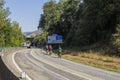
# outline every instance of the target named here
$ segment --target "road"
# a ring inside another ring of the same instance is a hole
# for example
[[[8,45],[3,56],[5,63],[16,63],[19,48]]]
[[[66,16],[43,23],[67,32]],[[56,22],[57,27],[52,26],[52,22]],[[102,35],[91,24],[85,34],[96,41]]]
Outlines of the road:
[[[118,73],[116,73],[99,69],[84,65],[76,63],[66,60],[58,58],[55,56],[51,56],[47,54],[41,49],[24,49],[26,50],[21,50],[14,53],[9,54],[4,57],[4,61],[12,72],[17,76],[19,77],[21,73],[19,72],[25,72],[26,74],[26,80],[120,80],[120,74]]]

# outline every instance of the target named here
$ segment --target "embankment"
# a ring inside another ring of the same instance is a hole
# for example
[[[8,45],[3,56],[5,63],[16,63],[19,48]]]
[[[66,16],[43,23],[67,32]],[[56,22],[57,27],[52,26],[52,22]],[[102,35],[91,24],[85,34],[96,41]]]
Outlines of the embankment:
[[[9,70],[3,62],[0,56],[0,80],[20,80]]]

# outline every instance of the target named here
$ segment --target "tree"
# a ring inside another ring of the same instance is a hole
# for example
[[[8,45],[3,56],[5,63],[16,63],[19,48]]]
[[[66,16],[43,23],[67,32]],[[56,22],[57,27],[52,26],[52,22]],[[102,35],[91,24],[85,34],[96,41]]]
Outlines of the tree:
[[[21,46],[22,41],[24,40],[23,33],[22,35],[21,30],[18,23],[15,21],[12,23],[12,25],[11,38],[11,46]]]
[[[0,3],[0,46],[20,46],[22,41],[23,41],[24,37],[23,39],[23,35],[20,28],[18,23],[15,21],[11,23],[11,21],[8,17],[10,14],[9,8],[4,8],[4,0],[2,0]]]
[[[53,34],[61,34],[60,25],[60,17],[63,12],[63,1],[61,0],[60,1],[58,4],[53,0],[48,1],[50,2],[45,3],[43,7],[43,12],[45,13],[41,14],[41,18],[40,19],[38,28],[42,28],[44,31],[44,33],[39,36],[37,36],[34,40],[34,41],[39,43],[40,44],[41,44],[44,43],[42,44],[47,43],[42,41],[44,40],[46,41],[47,36]]]
[[[4,1],[2,0],[0,3],[0,46],[4,46],[7,45],[8,41],[10,38],[7,40],[8,37],[10,32],[10,19],[8,17],[10,13],[9,10],[9,8],[4,9],[3,6],[4,8]]]
[[[37,45],[45,46],[43,45],[47,44],[47,40],[48,32],[43,32],[43,33],[39,35],[34,38],[33,42],[39,44]]]
[[[120,24],[117,25],[117,30],[115,34],[113,34],[113,40],[112,38],[113,45],[116,49],[117,54],[115,55],[120,56]]]
[[[74,42],[75,40],[76,44],[80,44],[78,46],[82,44],[83,45],[89,45],[97,42],[102,41],[110,40],[112,33],[114,33],[116,30],[116,26],[118,22],[119,24],[119,20],[118,20],[120,12],[119,7],[120,1],[118,0],[84,0],[83,4],[82,5],[82,9],[78,11],[81,11],[81,17],[79,18],[79,22],[77,30],[75,35]]]
[[[94,45],[92,44],[98,43],[101,45],[100,43],[106,44],[110,44],[112,38],[114,38],[113,34],[119,34],[118,28],[117,24],[118,26],[120,23],[120,0],[60,0],[60,2],[58,3],[56,3],[52,0],[51,1],[46,3],[43,8],[44,9],[44,13],[42,15],[40,23],[41,23],[44,30],[50,34],[56,33],[62,35],[65,41],[66,46],[71,46],[80,47]],[[115,42],[116,48],[119,48],[119,38],[113,40],[113,45],[112,45],[113,47]]]
[[[72,39],[74,35],[75,31],[76,33],[77,21],[77,17],[79,16],[76,16],[77,12],[79,9],[80,0],[68,0],[65,2],[64,3],[63,9],[64,7],[63,14],[61,16],[61,22],[62,26],[61,24],[62,29],[61,27],[62,31],[62,34],[68,46],[69,45],[70,45],[72,41]]]

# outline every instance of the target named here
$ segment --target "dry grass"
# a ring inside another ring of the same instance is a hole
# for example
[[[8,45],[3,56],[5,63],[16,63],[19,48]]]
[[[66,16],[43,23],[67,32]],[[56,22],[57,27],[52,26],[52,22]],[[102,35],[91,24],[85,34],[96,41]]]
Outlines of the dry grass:
[[[75,56],[69,54],[63,55],[63,58],[76,62],[80,63],[85,64],[99,68],[100,68],[112,71],[117,72],[119,72],[120,74],[120,58],[113,57],[101,55],[98,53],[91,53],[93,52],[87,53],[79,53],[81,52],[77,53],[79,55]]]

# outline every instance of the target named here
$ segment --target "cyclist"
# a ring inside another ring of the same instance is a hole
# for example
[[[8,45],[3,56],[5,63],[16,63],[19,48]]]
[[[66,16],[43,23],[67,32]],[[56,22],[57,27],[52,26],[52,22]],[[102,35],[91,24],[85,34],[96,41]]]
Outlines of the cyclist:
[[[49,51],[49,55],[53,54],[52,53],[52,48],[53,50],[52,45],[49,45],[48,47]]]
[[[58,57],[61,58],[62,54],[62,49],[59,45]]]

